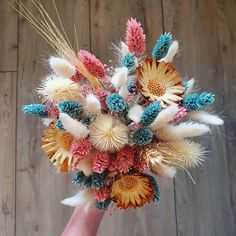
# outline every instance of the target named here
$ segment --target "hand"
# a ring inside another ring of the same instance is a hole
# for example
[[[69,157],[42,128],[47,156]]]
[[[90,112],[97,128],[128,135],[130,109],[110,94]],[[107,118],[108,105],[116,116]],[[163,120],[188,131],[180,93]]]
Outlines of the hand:
[[[61,236],[95,236],[97,232],[100,223],[104,214],[104,213],[100,211],[95,207],[88,208],[90,209],[86,213],[82,205],[81,206],[77,206],[74,211]]]

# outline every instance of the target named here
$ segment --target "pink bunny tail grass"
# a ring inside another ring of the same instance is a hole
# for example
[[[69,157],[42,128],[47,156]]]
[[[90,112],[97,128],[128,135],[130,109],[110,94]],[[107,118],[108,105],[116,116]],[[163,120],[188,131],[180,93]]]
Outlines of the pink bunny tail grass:
[[[103,202],[108,199],[110,193],[109,192],[108,188],[106,187],[99,189],[94,189],[93,191],[93,195],[96,200],[100,202]]]
[[[128,47],[129,51],[133,53],[138,57],[142,56],[145,51],[146,51],[145,36],[145,35],[141,26],[141,23],[136,21],[137,20],[132,18],[127,21],[126,39],[126,43]]]
[[[81,50],[78,52],[78,56],[81,61],[90,73],[94,76],[98,78],[104,78],[105,76],[105,70],[104,66],[99,59],[97,59],[94,55],[89,52],[85,50]]]
[[[178,111],[172,121],[176,123],[181,121],[187,114],[187,110],[183,107],[180,107]]]
[[[97,173],[103,173],[107,168],[109,165],[109,154],[105,152],[96,152],[94,155],[92,163],[92,170]]]
[[[77,140],[72,143],[70,152],[71,152],[72,155],[76,156],[78,160],[81,160],[82,159],[90,153],[92,149],[92,144],[89,140],[83,139],[79,140]]]

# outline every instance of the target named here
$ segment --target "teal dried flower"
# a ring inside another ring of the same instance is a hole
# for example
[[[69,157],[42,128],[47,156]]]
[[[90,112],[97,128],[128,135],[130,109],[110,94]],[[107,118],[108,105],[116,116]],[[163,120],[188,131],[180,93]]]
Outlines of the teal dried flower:
[[[83,172],[79,171],[77,172],[76,172],[72,179],[72,183],[75,184],[80,184],[85,182],[87,177],[85,176]]]
[[[135,81],[130,81],[128,84],[128,91],[131,93],[133,93],[137,91],[137,86]]]
[[[65,113],[72,117],[75,117],[79,115],[83,112],[83,108],[79,102],[75,101],[63,101],[64,102],[60,102],[58,105],[59,110],[61,113]]]
[[[167,53],[172,42],[172,35],[169,33],[165,33],[160,36],[160,37],[157,41],[154,48],[152,53],[152,57],[157,60],[159,60],[165,57]]]
[[[106,199],[104,202],[100,202],[96,201],[96,206],[99,210],[103,210],[103,211],[107,209],[111,202],[111,199]]]
[[[92,118],[91,116],[86,116],[82,119],[82,123],[86,125],[90,125]]]
[[[62,123],[61,119],[58,119],[56,122],[55,127],[61,130],[64,130],[64,127]]]
[[[142,115],[140,120],[140,124],[144,126],[148,126],[151,125],[161,110],[160,102],[154,102],[148,106],[144,111]]]
[[[153,176],[148,176],[150,177],[150,181],[152,185],[154,192],[153,201],[154,203],[158,203],[160,200],[160,191],[159,186],[156,180]]]
[[[145,127],[143,128],[141,128],[134,133],[133,139],[134,143],[139,144],[137,145],[143,146],[148,144],[152,141],[153,135],[152,131],[149,128]]]
[[[25,105],[23,108],[23,112],[28,115],[31,115],[41,117],[43,118],[48,117],[48,113],[45,106],[42,104],[32,104],[28,105]]]
[[[130,74],[134,73],[135,67],[135,59],[136,59],[134,55],[130,53],[127,53],[121,60],[120,62],[121,66],[127,67],[129,72],[130,73],[132,73]]]
[[[109,94],[106,99],[106,103],[110,111],[114,112],[123,113],[127,112],[128,108],[128,104],[124,101],[123,97],[116,93],[111,93],[113,94]]]
[[[185,97],[184,98],[182,106],[188,110],[186,111],[198,110],[202,109],[204,106],[209,105],[213,103],[215,99],[215,95],[211,93],[204,92],[199,95],[200,94],[190,94]]]
[[[101,173],[95,173],[95,171],[92,175],[92,188],[100,188],[104,187],[106,183],[107,171],[104,171],[104,172],[100,174]]]
[[[91,175],[87,177],[86,178],[84,182],[84,185],[85,187],[90,188],[92,187],[92,175]]]

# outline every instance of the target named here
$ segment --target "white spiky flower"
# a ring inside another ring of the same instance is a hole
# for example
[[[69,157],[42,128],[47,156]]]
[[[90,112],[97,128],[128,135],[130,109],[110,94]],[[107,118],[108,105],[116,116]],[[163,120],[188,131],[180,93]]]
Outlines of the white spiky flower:
[[[78,85],[69,79],[62,77],[54,75],[50,75],[44,79],[39,87],[38,86],[37,92],[41,97],[42,95],[42,100],[45,101],[55,102],[57,103],[63,101],[77,101],[81,99],[80,95],[79,94],[79,90]]]
[[[116,151],[123,147],[124,145],[128,143],[128,127],[122,123],[118,119],[114,119],[111,115],[107,115],[101,114],[96,117],[96,118],[90,126],[89,130],[90,134],[90,139],[95,148],[96,148],[101,151]]]

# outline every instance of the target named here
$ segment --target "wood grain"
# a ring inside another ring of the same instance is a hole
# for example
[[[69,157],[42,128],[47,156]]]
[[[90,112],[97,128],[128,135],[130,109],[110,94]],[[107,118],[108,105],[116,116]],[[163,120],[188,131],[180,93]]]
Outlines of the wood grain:
[[[0,40],[1,44],[0,51],[0,71],[4,72],[11,71],[16,71],[17,69],[17,37],[18,29],[17,31],[18,21],[18,16],[15,10],[10,6],[9,2],[14,2],[14,0],[9,1],[3,0],[4,1],[0,1],[0,13],[1,11],[0,18]]]
[[[1,208],[0,213],[0,235],[3,236],[14,235],[15,231],[14,227],[15,223],[15,140],[16,108],[16,73],[12,72],[6,73],[0,73],[0,128],[1,132],[0,141],[0,159],[1,163],[0,168],[0,204]]]
[[[40,120],[35,118],[25,116],[21,110],[23,104],[37,103],[39,101],[35,92],[35,89],[38,85],[42,76],[50,70],[43,65],[48,58],[50,54],[51,49],[46,50],[47,47],[43,39],[31,28],[30,24],[21,17],[19,24],[19,48],[18,87],[18,102],[17,106],[18,112],[17,141],[17,180],[16,235],[60,235],[69,218],[73,210],[69,207],[63,206],[59,201],[75,193],[71,181],[71,175],[60,174],[56,174],[56,171],[46,156],[41,150],[41,139],[43,126]],[[88,5],[88,1],[79,0],[65,1],[61,0],[56,2],[61,17],[67,30],[69,39],[70,37],[75,44],[74,35],[74,22],[80,25],[78,40],[80,45],[87,47],[89,43],[89,23],[88,18],[89,12]],[[52,1],[41,1],[50,15],[55,20],[55,12],[53,9]],[[23,3],[36,14],[35,9],[32,5],[31,0],[28,0]]]
[[[231,11],[231,15],[225,10],[236,5],[232,2],[210,1],[185,1],[163,1],[164,26],[166,31],[172,32],[176,38],[180,40],[181,46],[181,56],[177,63],[183,76],[190,78],[194,75],[201,89],[216,93],[216,102],[214,108],[217,111],[225,111],[225,104],[230,101],[225,99],[224,84],[233,78],[232,73],[225,77],[225,71],[232,71],[233,67],[230,57],[226,56],[224,52],[225,45],[231,46],[229,38],[233,35],[235,40],[235,32],[232,30],[235,25],[235,19]],[[216,129],[211,136],[201,139],[201,142],[210,152],[204,166],[191,171],[192,175],[198,184],[193,185],[187,175],[183,173],[178,176],[175,187],[176,195],[177,223],[178,235],[191,235],[195,236],[216,235],[235,235],[235,220],[232,205],[231,193],[232,179],[230,180],[228,169],[235,161],[232,162],[231,158],[227,158],[228,147],[224,134],[224,129]],[[228,70],[225,67],[228,61],[232,67],[227,66]],[[227,91],[228,96],[234,93]],[[226,20],[231,20],[232,26]],[[231,29],[229,34],[228,27]]]
[[[156,40],[163,30],[162,26],[161,1],[142,1],[138,0],[132,1],[112,1],[108,0],[100,1],[91,1],[91,49],[94,54],[99,56],[103,61],[105,63],[109,63],[109,59],[114,58],[112,50],[108,48],[113,43],[117,44],[121,39],[125,41],[125,31],[128,18],[133,17],[142,22],[146,35],[147,33],[148,52],[150,53]],[[112,217],[108,214],[104,218],[99,231],[98,235],[106,236],[111,235],[115,236],[121,235],[125,236],[134,235],[136,236],[141,235],[169,235],[167,236],[176,235],[175,214],[173,183],[172,181],[159,180],[161,189],[162,199],[159,205],[151,204],[137,210],[128,210],[124,212],[116,211]],[[115,59],[112,63],[117,63]]]

